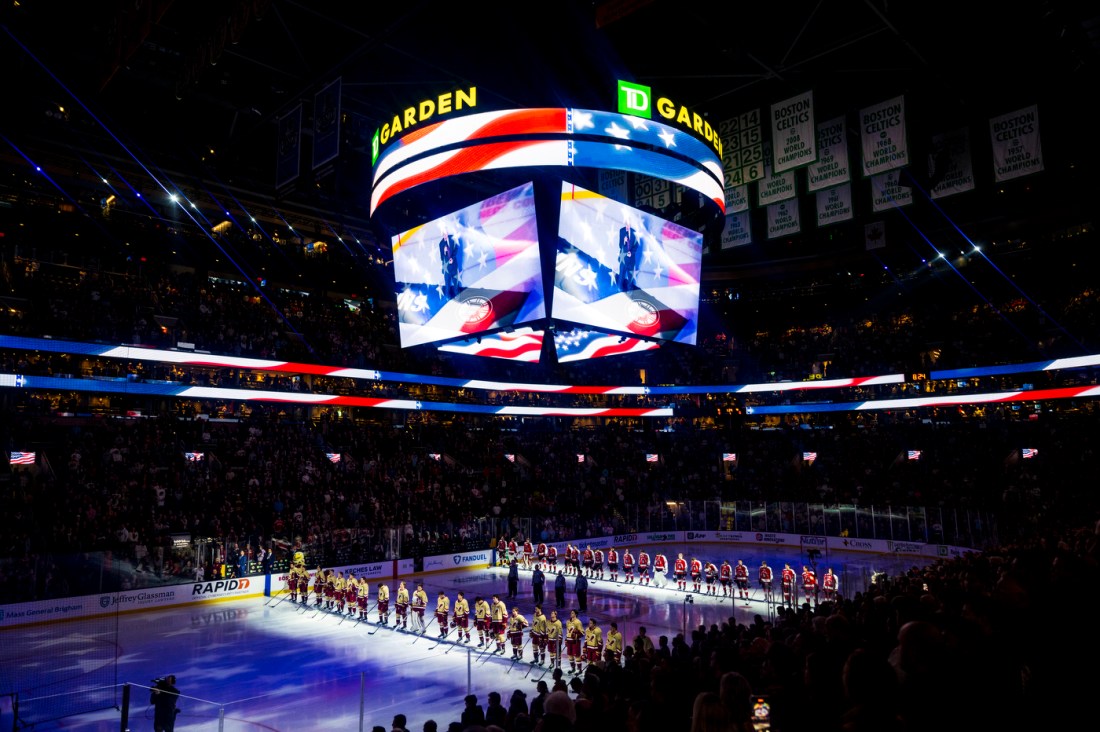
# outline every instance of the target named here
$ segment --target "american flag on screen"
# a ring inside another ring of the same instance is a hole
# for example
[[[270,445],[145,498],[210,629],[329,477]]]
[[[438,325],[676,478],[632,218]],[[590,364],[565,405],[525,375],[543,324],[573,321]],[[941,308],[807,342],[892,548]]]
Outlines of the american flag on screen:
[[[336,453],[326,452],[325,455],[330,462],[334,464],[338,464],[341,460],[341,453]]]
[[[722,453],[722,462],[737,462],[737,453]]]
[[[202,461],[204,458],[204,452],[185,452],[184,456],[187,461],[194,462]]]
[[[36,460],[36,453],[32,451],[28,452],[20,451],[10,451],[10,465],[33,465]]]
[[[920,460],[923,453],[919,450],[907,450],[907,460]]]
[[[505,459],[510,462],[514,463],[515,461],[515,455],[513,454],[504,454]]]
[[[624,335],[610,335],[582,329],[575,329],[567,332],[554,334],[554,343],[557,360],[561,363],[651,350],[659,348],[661,344]]]
[[[644,456],[647,463],[655,463],[659,462],[659,455],[655,453],[648,453]]]
[[[1022,459],[1030,459],[1036,457],[1038,454],[1038,448],[1022,448],[1020,452]]]
[[[428,453],[427,456],[431,459],[435,460],[436,461],[441,461],[442,457],[440,453]]]
[[[803,451],[802,455],[803,462],[812,463],[817,459],[817,452]]]
[[[440,351],[469,355],[481,356],[526,362],[537,363],[541,354],[544,331],[521,327],[513,332],[481,336],[475,341],[464,341],[438,346]]]

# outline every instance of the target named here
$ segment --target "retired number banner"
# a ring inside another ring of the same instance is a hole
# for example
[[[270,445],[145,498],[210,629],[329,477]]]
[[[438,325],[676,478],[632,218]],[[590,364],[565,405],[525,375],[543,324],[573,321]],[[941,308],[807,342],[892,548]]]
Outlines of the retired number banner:
[[[861,138],[863,171],[863,176],[871,176],[908,165],[909,158],[906,134],[904,97],[899,96],[860,111]]]
[[[1037,106],[1033,106],[991,119],[990,126],[995,181],[1000,182],[1042,171],[1043,167]]]

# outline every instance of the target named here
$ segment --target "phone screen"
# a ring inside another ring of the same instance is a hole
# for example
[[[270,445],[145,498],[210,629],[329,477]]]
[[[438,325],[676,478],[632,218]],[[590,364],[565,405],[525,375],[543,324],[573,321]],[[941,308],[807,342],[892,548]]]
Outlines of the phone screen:
[[[771,730],[770,719],[770,703],[767,696],[761,695],[753,696],[753,723],[755,732],[767,732]]]

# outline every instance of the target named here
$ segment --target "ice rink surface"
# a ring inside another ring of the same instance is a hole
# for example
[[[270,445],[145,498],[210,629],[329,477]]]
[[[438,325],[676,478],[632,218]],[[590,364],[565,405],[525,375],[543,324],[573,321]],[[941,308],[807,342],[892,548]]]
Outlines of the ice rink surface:
[[[460,718],[465,694],[474,693],[484,708],[489,691],[499,691],[505,706],[517,687],[533,699],[538,679],[552,680],[546,667],[532,666],[530,644],[521,663],[477,648],[476,630],[469,646],[437,641],[434,621],[422,637],[376,625],[373,611],[369,622],[314,609],[295,606],[282,595],[120,615],[112,621],[86,620],[10,629],[0,632],[6,662],[0,670],[0,692],[19,691],[22,721],[45,720],[53,695],[81,692],[121,701],[121,693],[102,684],[103,673],[91,674],[113,664],[115,684],[132,684],[129,730],[153,730],[153,713],[148,690],[152,678],[175,673],[181,694],[176,730],[218,730],[220,716],[225,730],[359,729],[361,712],[365,730],[379,724],[389,731],[394,714],[405,713],[411,732],[418,732],[429,718],[443,729]],[[584,624],[593,616],[604,630],[615,620],[628,645],[643,625],[652,639],[722,622],[752,623],[755,615],[769,618],[769,607],[757,589],[749,602],[693,594],[672,589],[603,580],[590,581]],[[472,608],[475,597],[499,594],[510,610],[515,603],[530,621],[533,609],[530,572],[521,572],[518,600],[508,600],[506,569],[492,568],[405,576],[411,590],[421,578],[429,598],[427,618],[432,618],[438,592],[443,589],[453,604],[457,590],[463,591]],[[672,563],[678,553],[716,563],[741,560],[750,568],[750,586],[756,587],[756,569],[765,559],[777,575],[786,562],[797,571],[810,560],[796,549],[693,544],[659,547]],[[923,558],[831,553],[816,560],[818,578],[830,567],[841,579],[841,593],[846,596],[864,588],[873,570],[896,574],[928,562]],[[119,730],[120,713],[110,709],[34,724],[34,730]],[[576,606],[573,576],[567,576],[566,609],[558,612],[564,621]],[[11,700],[0,700],[0,729],[12,729]],[[554,572],[547,572],[545,614],[554,608]],[[377,582],[370,593],[372,610]]]

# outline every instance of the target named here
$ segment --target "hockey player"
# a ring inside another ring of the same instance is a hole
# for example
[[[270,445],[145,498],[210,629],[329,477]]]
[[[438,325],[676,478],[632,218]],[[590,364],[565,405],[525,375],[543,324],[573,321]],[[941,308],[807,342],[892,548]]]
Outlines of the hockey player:
[[[794,600],[794,589],[796,577],[795,571],[787,564],[784,565],[781,575],[781,582],[783,601],[790,608]]]
[[[508,549],[509,559],[508,566],[510,566],[512,560],[520,560],[521,558],[519,554],[520,546],[514,537],[508,541]]]
[[[353,616],[355,615],[358,609],[358,583],[353,573],[349,571],[345,584],[345,599],[347,607],[347,614]]]
[[[589,578],[593,578],[594,553],[590,546],[587,546],[583,553],[583,564],[585,576]]]
[[[324,599],[324,591],[326,580],[326,571],[319,566],[313,578],[313,591],[315,599],[315,606],[319,608],[322,606]]]
[[[687,561],[680,552],[673,566],[673,572],[677,585],[677,589],[686,591]]]
[[[436,614],[435,612],[438,631],[438,638],[444,638],[448,634],[450,629],[449,625],[450,603],[443,590],[440,590],[437,597]]]
[[[607,558],[609,577],[612,582],[616,582],[618,577],[619,561],[619,552],[612,546],[607,553]]]
[[[650,568],[650,558],[648,553],[644,549],[639,553],[638,560],[638,579],[640,584],[648,585],[650,580],[649,570]]]
[[[426,631],[426,625],[424,621],[425,613],[428,601],[428,597],[423,587],[422,582],[417,582],[417,588],[413,593],[411,599],[411,605],[413,613],[413,632],[418,632],[422,634]]]
[[[548,624],[549,620],[543,613],[541,605],[536,605],[534,611],[531,623],[531,640],[533,657],[531,663],[541,665],[546,659],[547,636]]]
[[[572,567],[572,574],[579,574],[581,570],[580,559],[581,552],[578,546],[572,545],[570,548],[570,556],[569,560]]]
[[[817,582],[816,573],[808,567],[804,566],[801,575],[803,590],[803,594],[806,602],[815,607],[817,603]]]
[[[534,548],[530,539],[526,539],[523,545],[522,564],[525,569],[531,569],[532,561],[534,554]]]
[[[505,603],[500,599],[499,595],[494,595],[490,604],[490,627],[492,634],[495,638],[496,646],[495,654],[503,655],[505,648],[505,641],[508,618],[508,612]]]
[[[622,558],[622,564],[625,582],[631,585],[634,581],[634,574],[635,560],[628,547],[624,550]]]
[[[369,605],[369,592],[370,586],[365,577],[360,577],[357,582],[357,596],[358,616],[363,620],[368,619]]]
[[[594,578],[602,580],[604,577],[604,552],[600,549],[596,549],[593,554],[593,566]]]
[[[716,582],[718,574],[718,568],[712,561],[706,561],[704,568],[704,574],[706,585],[706,594],[711,595],[716,595]]]
[[[602,655],[603,642],[602,633],[602,629],[598,626],[594,617],[590,617],[587,627],[584,632],[585,644],[585,657],[586,667],[598,663]]]
[[[546,542],[540,542],[537,547],[536,553],[538,565],[543,569],[544,573],[548,569],[547,556],[548,548]]]
[[[836,599],[839,588],[839,581],[837,575],[834,574],[832,568],[828,568],[822,578],[822,588],[825,602],[831,602]]]
[[[734,570],[734,580],[739,596],[747,602],[749,599],[749,589],[748,568],[744,565],[743,561],[739,559]]]
[[[611,622],[609,631],[606,636],[606,650],[613,654],[613,659],[615,663],[621,665],[621,661],[624,641],[621,633],[618,629],[617,622]]]
[[[469,623],[470,609],[468,601],[464,598],[464,592],[458,591],[453,611],[454,615],[454,624],[458,631],[458,641],[469,644],[472,636],[469,629]]]
[[[342,572],[336,572],[333,581],[334,606],[329,609],[335,609],[336,613],[343,614],[345,605],[345,594],[346,582],[343,576]]]
[[[523,630],[529,626],[529,622],[520,612],[518,606],[513,606],[511,614],[508,623],[508,636],[511,646],[513,660],[520,660],[523,647]]]
[[[690,573],[693,585],[693,591],[697,593],[701,591],[701,579],[703,567],[701,560],[693,556],[690,563]]]
[[[305,606],[308,602],[308,595],[309,573],[303,562],[302,564],[299,564],[298,583],[298,588],[300,603]]]
[[[334,609],[335,605],[335,591],[336,575],[331,569],[326,572],[324,588],[326,609],[330,611]]]
[[[566,649],[570,662],[570,674],[576,674],[581,661],[581,654],[582,640],[585,634],[584,627],[578,617],[576,610],[571,610],[569,619],[565,627]]]
[[[772,598],[772,588],[773,574],[771,568],[767,565],[766,561],[762,561],[758,573],[758,579],[765,598],[765,602],[770,602]]]
[[[558,617],[556,610],[552,610],[546,626],[547,630],[547,645],[549,649],[550,657],[550,668],[561,668],[561,656],[563,636],[563,626],[561,621]]]
[[[378,586],[377,603],[378,625],[388,625],[388,612],[390,596],[390,591],[388,586],[383,582],[379,582]]]
[[[408,611],[410,600],[410,596],[405,581],[401,580],[395,598],[396,613],[395,618],[395,628],[406,631],[408,623]]]
[[[659,587],[665,587],[668,583],[668,579],[667,575],[669,567],[666,556],[662,553],[657,553],[654,558],[653,575],[654,584]]]
[[[729,560],[724,560],[719,571],[719,578],[722,589],[723,596],[731,595],[732,572],[732,568],[728,561]]]
[[[491,644],[490,626],[491,620],[491,608],[489,602],[481,597],[476,597],[474,609],[475,617],[475,623],[479,637],[478,649]]]
[[[509,566],[511,557],[509,556],[508,545],[508,541],[506,536],[502,534],[497,543],[498,562],[500,566]]]
[[[557,571],[558,552],[557,547],[553,545],[549,545],[547,548],[547,553],[546,555],[549,571]]]

